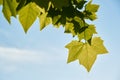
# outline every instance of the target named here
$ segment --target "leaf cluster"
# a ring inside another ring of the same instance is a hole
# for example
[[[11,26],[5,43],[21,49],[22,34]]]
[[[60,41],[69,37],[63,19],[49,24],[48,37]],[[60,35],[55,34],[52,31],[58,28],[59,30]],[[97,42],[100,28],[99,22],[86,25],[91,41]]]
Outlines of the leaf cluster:
[[[78,40],[73,41],[67,45],[66,46],[69,50],[68,63],[74,61],[78,59],[80,64],[81,64],[87,68],[88,72],[91,68],[96,58],[97,54],[106,53],[107,53],[107,51],[103,45],[103,41],[98,37],[95,37],[92,35],[97,34],[95,27],[95,25],[87,23],[86,19],[87,20],[95,21],[93,20],[97,19],[96,12],[98,11],[99,5],[95,4],[92,4],[92,0],[89,1],[85,0],[44,0],[46,1],[42,0],[0,0],[0,5],[3,5],[3,9],[2,10],[5,17],[9,23],[11,23],[11,19],[10,21],[11,16],[16,17],[17,14],[19,19],[19,20],[25,32],[27,32],[36,19],[37,18],[39,18],[40,26],[40,30],[43,30],[47,25],[52,24],[56,27],[58,28],[62,25],[63,26],[65,30],[64,32],[67,33],[72,34],[73,37],[77,36],[78,38]]]

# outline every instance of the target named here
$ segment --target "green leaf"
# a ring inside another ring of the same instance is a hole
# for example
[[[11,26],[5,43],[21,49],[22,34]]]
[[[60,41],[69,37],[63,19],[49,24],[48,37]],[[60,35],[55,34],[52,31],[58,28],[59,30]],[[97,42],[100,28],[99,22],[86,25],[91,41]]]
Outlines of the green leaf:
[[[4,4],[3,3],[3,0],[0,0],[0,5]]]
[[[63,7],[67,7],[69,4],[69,0],[51,0],[53,4],[56,8],[61,9]]]
[[[28,0],[20,0],[18,1],[19,3],[16,9],[18,11],[23,7],[24,7],[27,1]]]
[[[97,12],[97,11],[99,7],[100,6],[95,4],[91,4],[92,2],[92,0],[85,6],[85,10],[89,12]]]
[[[92,14],[88,16],[91,21],[92,19],[92,21],[96,19],[97,19],[97,17],[95,13],[92,13]]]
[[[75,16],[74,19],[75,21],[79,23],[80,27],[81,28],[85,26],[84,21],[79,17]]]
[[[66,22],[65,27],[65,33],[73,33],[71,34],[75,35],[74,28],[74,24],[69,22]]]
[[[87,43],[85,43],[82,48],[79,52],[80,53],[78,57],[79,61],[79,63],[83,65],[87,70],[89,72],[96,59],[97,55],[97,54],[91,46]]]
[[[98,53],[96,54],[101,54],[108,53],[107,49],[105,48],[103,44],[103,39],[102,41],[100,37],[95,37],[94,39],[93,37],[92,43],[93,44],[91,44],[93,49]]]
[[[69,49],[69,51],[67,63],[69,63],[76,60],[79,60],[79,63],[84,66],[87,70],[87,71],[91,71],[90,70],[95,61],[97,57],[97,55],[106,53],[108,52],[106,48],[105,48],[103,44],[103,40],[100,39],[100,37],[97,37],[93,38],[93,34],[96,34],[95,26],[93,25],[88,24],[86,21],[86,19],[94,21],[92,20],[95,20],[97,18],[96,13],[98,11],[99,5],[93,4],[92,5],[92,0],[91,0],[87,3],[86,4],[87,0],[0,0],[0,5],[3,5],[3,9],[2,10],[6,19],[7,19],[10,24],[10,17],[18,15],[20,23],[21,23],[25,32],[27,32],[31,25],[33,24],[37,17],[39,18],[40,26],[40,30],[44,29],[47,25],[51,23],[55,26],[59,27],[60,25],[64,26],[65,30],[65,33],[70,33],[74,36],[77,36],[78,40],[79,41],[75,40],[73,41],[67,45],[65,47]],[[17,10],[17,14],[16,12]],[[76,40],[76,37],[75,38]]]
[[[2,10],[4,14],[5,17],[10,24],[10,17],[12,16],[16,17],[16,10],[17,4],[16,0],[3,0],[3,10]]]
[[[90,38],[94,35],[92,34],[97,34],[96,30],[94,25],[89,25],[88,28],[87,28],[82,32],[78,34],[79,40],[85,39],[86,40],[92,39]]]
[[[28,4],[20,10],[18,14],[19,14],[19,20],[21,23],[25,32],[27,32],[30,27],[34,22],[39,14],[39,12],[40,12],[38,7],[34,2],[33,4],[32,2]]]
[[[80,55],[79,51],[82,49],[83,43],[81,42],[76,41],[72,41],[72,42],[66,45],[65,47],[69,49],[69,53],[67,63],[69,63],[76,60],[76,58],[77,60],[79,55]]]
[[[54,16],[52,20],[52,24],[54,24],[54,25],[58,23],[58,22],[61,17],[61,15],[56,15],[58,16]]]
[[[96,53],[93,49],[88,43],[84,43],[76,41],[73,41],[67,45],[66,44],[66,48],[70,49],[69,50],[68,61],[67,62],[69,63],[78,59],[80,64],[84,66],[87,70],[88,71],[90,71],[91,68],[96,59],[97,54]]]
[[[103,53],[101,54],[109,52],[105,49],[105,48],[103,44],[103,40],[100,39],[100,37],[96,37],[92,39],[91,45],[88,44],[90,43],[84,43],[76,41],[73,41],[67,45],[65,47],[69,49],[68,61],[67,62],[69,63],[78,59],[80,64],[84,66],[87,70],[88,72],[92,69],[91,68],[95,61],[97,57],[97,55]]]
[[[49,17],[47,17],[47,14],[49,13],[43,13],[43,14],[39,16],[40,24],[40,30],[41,30],[47,26],[48,24],[52,23],[52,19]]]
[[[72,0],[74,4],[74,6],[75,4],[78,9],[82,9],[84,5],[87,1],[83,0]]]
[[[40,8],[44,8],[46,12],[49,8],[51,6],[49,5],[50,1],[51,0],[44,0],[46,1],[42,0],[32,0],[32,2],[35,2]]]

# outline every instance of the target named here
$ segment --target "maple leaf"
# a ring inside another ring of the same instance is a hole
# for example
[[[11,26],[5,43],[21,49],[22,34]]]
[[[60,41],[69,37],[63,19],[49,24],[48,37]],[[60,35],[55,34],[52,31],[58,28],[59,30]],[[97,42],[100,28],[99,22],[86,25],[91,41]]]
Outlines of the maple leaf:
[[[92,0],[85,6],[85,10],[89,12],[97,12],[97,11],[99,7],[100,6],[95,4],[91,4],[92,2]]]
[[[92,47],[96,52],[98,54],[103,54],[108,53],[108,52],[104,45],[103,44],[103,40],[99,37],[94,37],[92,40],[92,44],[91,42]]]
[[[19,20],[21,23],[25,32],[27,32],[30,27],[36,19],[39,13],[39,10],[36,4],[31,2],[32,3],[30,3],[21,9],[18,14],[19,14]]]
[[[69,49],[68,62],[69,63],[78,59],[80,64],[84,66],[87,70],[88,72],[92,69],[91,68],[95,61],[98,54],[103,53],[107,53],[108,52],[103,45],[103,40],[102,40],[98,37],[96,37],[92,39],[92,45],[89,45],[89,43],[85,43],[76,41],[73,41],[67,45],[66,44],[66,48],[68,48]]]
[[[78,52],[82,49],[83,43],[82,42],[74,41],[72,41],[72,42],[65,46],[65,47],[69,49],[69,53],[67,63],[69,63],[76,60],[76,58],[77,60],[80,53]]]

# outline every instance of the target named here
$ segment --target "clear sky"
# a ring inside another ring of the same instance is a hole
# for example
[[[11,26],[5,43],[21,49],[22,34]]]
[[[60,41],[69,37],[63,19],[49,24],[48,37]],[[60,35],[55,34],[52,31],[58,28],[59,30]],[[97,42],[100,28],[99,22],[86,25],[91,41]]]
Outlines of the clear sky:
[[[54,28],[53,26],[49,26],[44,29],[43,31],[39,31],[39,24],[38,20],[36,21],[30,29],[27,34],[25,34],[22,28],[20,23],[14,18],[12,18],[12,24],[8,24],[8,23],[3,16],[0,6],[0,80],[120,80],[120,41],[120,1],[118,0],[94,0],[94,3],[96,3],[100,4],[100,8],[97,14],[98,14],[98,18],[94,23],[96,26],[98,34],[101,36],[104,41],[104,43],[107,48],[109,52],[109,54],[101,55],[99,55],[97,59],[90,72],[88,73],[84,67],[78,64],[78,61],[73,62],[69,64],[66,63],[68,51],[64,46],[69,42],[72,40],[72,36],[67,34],[64,34],[64,30],[62,27],[58,29]]]

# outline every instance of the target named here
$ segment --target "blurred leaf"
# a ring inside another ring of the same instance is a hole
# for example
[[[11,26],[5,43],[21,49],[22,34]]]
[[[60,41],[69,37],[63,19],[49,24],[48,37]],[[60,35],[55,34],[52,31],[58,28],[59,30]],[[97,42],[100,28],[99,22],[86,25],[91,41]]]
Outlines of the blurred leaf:
[[[3,0],[0,0],[0,5],[4,4],[3,3]]]
[[[76,58],[77,60],[79,55],[80,55],[79,51],[82,49],[83,43],[81,42],[76,41],[72,41],[72,42],[66,45],[65,47],[69,49],[69,53],[67,63],[69,63],[76,60]]]
[[[65,25],[65,33],[73,33],[71,34],[75,35],[74,28],[74,24],[69,22],[68,21]]]
[[[92,0],[85,6],[85,10],[91,12],[97,12],[97,11],[99,7],[100,6],[95,4],[91,4],[92,2]]]

